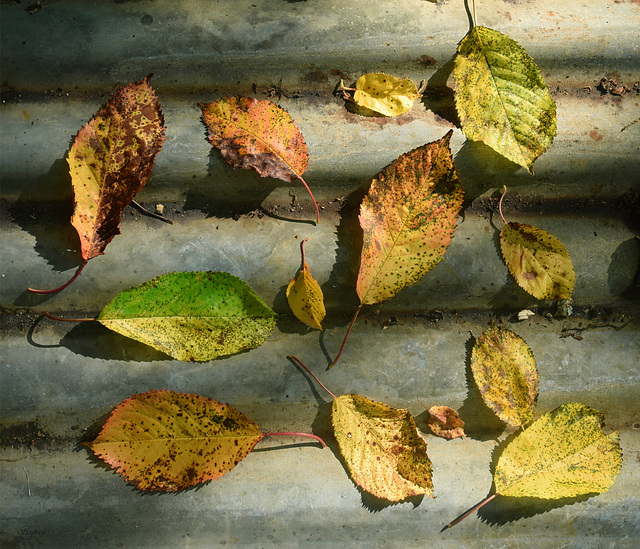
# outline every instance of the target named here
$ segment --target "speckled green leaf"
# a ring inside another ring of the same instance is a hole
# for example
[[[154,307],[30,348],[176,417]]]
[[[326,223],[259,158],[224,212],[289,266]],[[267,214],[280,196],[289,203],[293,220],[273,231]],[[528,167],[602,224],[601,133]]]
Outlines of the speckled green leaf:
[[[455,102],[462,129],[469,139],[483,142],[510,160],[526,168],[532,173],[534,161],[551,145],[556,133],[556,106],[536,64],[523,48],[510,38],[492,29],[476,25],[460,42],[452,74],[455,79]]]
[[[276,315],[241,279],[224,272],[182,272],[163,275],[123,292],[107,305],[98,317],[98,321],[116,332],[149,345],[179,360],[190,361],[206,361],[260,346],[266,339],[275,325]]]
[[[98,456],[139,489],[171,492],[185,489],[194,485],[219,478],[238,464],[264,436],[257,425],[232,407],[202,396],[160,390],[132,396],[116,407],[97,438],[87,445]]]
[[[521,337],[507,329],[493,326],[481,334],[473,348],[471,356],[471,369],[476,383],[485,402],[498,416],[501,420],[514,426],[522,426],[532,419],[538,394],[539,378],[533,353],[527,344]]]
[[[363,246],[356,290],[362,304],[378,303],[394,295],[404,287],[416,282],[442,259],[453,235],[456,219],[463,202],[463,190],[457,175],[449,146],[452,130],[440,140],[427,144],[401,156],[379,174],[373,181],[370,189],[362,204],[359,218],[363,233]]]
[[[503,257],[509,270],[521,287],[530,294],[539,299],[570,299],[575,283],[575,273],[569,253],[563,244],[554,236],[543,230],[531,225],[512,222],[505,225],[500,234],[500,244]]]
[[[617,431],[607,435],[601,430],[605,418],[599,412],[579,403],[570,403],[561,406],[555,410],[542,416],[512,440],[499,456],[494,476],[496,493],[506,496],[554,499],[604,492],[613,485],[621,469],[622,455]]]
[[[393,501],[399,501],[414,495],[426,494],[432,496],[433,491],[431,463],[427,455],[427,445],[419,434],[412,416],[407,410],[393,408],[358,395],[349,394],[336,397],[332,404],[332,420],[335,436],[349,473],[353,481],[364,490],[378,497]]]

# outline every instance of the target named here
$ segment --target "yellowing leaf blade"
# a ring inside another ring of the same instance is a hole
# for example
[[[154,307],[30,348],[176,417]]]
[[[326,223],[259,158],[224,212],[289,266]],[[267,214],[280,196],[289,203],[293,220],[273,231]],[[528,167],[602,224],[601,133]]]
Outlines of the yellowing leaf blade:
[[[429,416],[427,423],[434,435],[448,439],[453,439],[465,436],[464,429],[464,423],[460,418],[456,410],[446,406],[433,406],[428,410]]]
[[[296,278],[291,280],[286,290],[286,296],[290,307],[296,317],[302,322],[314,329],[322,330],[321,323],[326,314],[323,298],[323,294],[319,284],[310,273],[308,265],[305,262],[302,270]]]
[[[494,477],[496,492],[501,495],[520,497],[536,497],[546,499],[556,499],[606,491],[614,484],[622,465],[622,454],[619,443],[619,435],[617,431],[607,435],[602,430],[603,416],[597,411],[578,403],[568,403],[538,419],[513,439],[499,456]]]
[[[385,116],[392,117],[404,114],[412,108],[415,101],[420,95],[415,84],[408,78],[402,79],[383,73],[371,73],[361,76],[356,83],[356,90],[353,95],[353,101],[360,106]]]
[[[377,176],[362,203],[359,219],[363,232],[363,247],[356,289],[362,304],[377,303],[391,297],[406,286],[416,282],[442,259],[453,235],[456,219],[463,202],[463,190],[457,175],[449,147],[451,131],[441,139],[418,148],[401,156]]]
[[[426,444],[418,432],[411,414],[406,410],[392,408],[386,405],[358,395],[344,395],[334,399],[332,406],[332,421],[336,439],[352,480],[364,490],[378,497],[393,501],[399,501],[414,495],[426,494],[432,497],[433,489],[431,463],[426,452]]]
[[[463,131],[468,138],[483,142],[510,160],[526,168],[532,173],[534,161],[551,145],[556,133],[556,106],[534,61],[521,46],[511,39],[495,30],[476,25],[460,42],[452,73],[455,79],[455,103]]]
[[[201,396],[162,390],[132,396],[116,407],[97,438],[88,445],[96,455],[110,465],[126,479],[140,489],[170,492],[180,490],[221,477],[243,459],[263,437],[257,425],[232,407]]]
[[[532,419],[538,394],[539,378],[533,353],[527,344],[521,337],[507,329],[494,326],[483,332],[474,346],[471,356],[471,369],[476,383],[485,402],[498,416],[501,420],[514,426],[521,426]]]
[[[223,272],[182,272],[163,275],[121,293],[104,308],[97,320],[105,326],[123,335],[142,342],[183,361],[206,361],[256,347],[264,342],[275,326],[276,314],[239,278]]]
[[[505,225],[500,234],[500,244],[503,257],[508,268],[512,275],[523,289],[538,299],[570,299],[575,283],[575,273],[570,256],[564,245],[554,236],[543,230],[531,225],[512,222]]]

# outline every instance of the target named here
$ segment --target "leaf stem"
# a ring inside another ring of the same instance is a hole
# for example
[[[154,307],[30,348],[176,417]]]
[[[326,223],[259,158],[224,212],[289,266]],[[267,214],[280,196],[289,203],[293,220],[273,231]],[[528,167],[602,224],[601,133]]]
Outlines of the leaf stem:
[[[298,358],[292,355],[289,355],[286,357],[296,362],[300,366],[319,384],[332,398],[336,398],[334,394],[311,372]]]
[[[327,446],[321,437],[309,433],[291,432],[274,432],[272,433],[264,433],[263,436],[297,436],[306,437],[314,439],[319,442],[322,446],[324,448]]]
[[[474,28],[476,25],[476,19],[477,21],[476,14],[476,7],[475,0],[472,0],[473,12],[473,22]]]
[[[306,263],[305,254],[305,244],[309,239],[310,238],[306,238],[301,242],[302,262],[302,267],[304,271]]]
[[[496,497],[497,493],[494,493],[483,500],[479,503],[474,506],[463,514],[447,525],[441,530],[441,532],[445,530],[449,529],[456,525],[470,515],[488,503]]]
[[[45,312],[42,313],[45,317],[55,321],[72,322],[91,322],[96,320],[96,318],[73,319],[64,318],[60,317],[57,317],[45,311]]]
[[[342,343],[338,353],[333,362],[329,365],[328,369],[331,369],[338,361],[344,349],[347,340],[352,329],[356,319],[362,307],[362,303],[360,303],[349,326]]]
[[[49,290],[43,290],[28,288],[28,291],[38,294],[47,294],[56,293],[62,290],[71,284],[80,274],[82,272],[88,261],[86,258],[79,267],[74,275],[68,282],[61,286],[57,288]]]
[[[309,187],[306,182],[302,177],[301,175],[298,175],[298,179],[302,182],[309,194],[312,200],[315,207],[317,216],[316,220],[316,224],[319,224],[320,218],[319,208],[317,203]]]
[[[502,205],[503,199],[507,191],[506,185],[503,185],[503,188],[501,197],[499,201],[499,213],[502,220],[506,225],[507,223],[503,215],[502,209]]]
[[[144,207],[133,199],[130,203],[140,211],[146,215],[160,220],[164,222],[169,224],[173,224],[173,221],[157,213],[152,212]]]

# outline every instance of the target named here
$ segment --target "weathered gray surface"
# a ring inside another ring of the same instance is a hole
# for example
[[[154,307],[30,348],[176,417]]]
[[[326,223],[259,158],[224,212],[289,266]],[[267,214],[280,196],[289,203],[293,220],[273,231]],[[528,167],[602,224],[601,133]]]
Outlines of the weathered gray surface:
[[[348,113],[332,92],[340,77],[349,83],[365,72],[384,71],[437,85],[469,24],[463,2],[320,1],[104,2],[89,8],[85,2],[55,0],[31,16],[22,4],[1,4],[2,49],[0,278],[1,361],[0,544],[21,547],[205,547],[226,546],[525,547],[636,547],[640,542],[640,340],[638,314],[640,123],[619,131],[639,116],[637,90],[618,98],[595,90],[601,77],[612,77],[632,88],[640,79],[640,7],[633,1],[589,7],[577,2],[487,0],[478,4],[479,22],[512,36],[535,57],[558,104],[558,135],[552,147],[536,163],[533,177],[454,130],[452,148],[466,192],[465,211],[444,261],[418,283],[382,305],[364,308],[339,364],[329,372],[323,370],[336,353],[357,302],[354,289],[359,253],[358,204],[371,178],[397,156],[454,129],[448,96],[431,92],[405,116],[394,120],[367,119]],[[490,493],[492,454],[505,429],[484,406],[468,374],[468,347],[494,318],[521,335],[531,345],[540,373],[539,413],[573,400],[604,412],[608,429],[620,429],[625,462],[620,477],[608,493],[577,502],[547,503],[497,500],[450,531],[439,533],[442,526]],[[267,439],[235,469],[219,481],[176,495],[144,495],[98,463],[78,443],[94,436],[114,406],[132,394],[160,388],[196,393],[231,403],[267,431],[311,431],[328,439],[329,450],[294,440]],[[126,211],[121,233],[73,285],[54,297],[31,296],[25,287],[55,287],[69,278],[78,264],[77,239],[69,225],[70,187],[64,159],[72,138],[119,84],[152,74],[167,122],[167,139],[148,185],[137,198],[150,207],[163,202],[173,226]],[[94,324],[67,325],[39,319],[42,310],[70,316],[94,315],[121,290],[171,270],[224,270],[243,278],[281,317],[272,336],[259,349],[207,364],[182,364]],[[411,411],[425,430],[425,415],[415,396],[427,405],[446,404],[461,410],[469,438],[450,442],[428,436],[436,498],[385,506],[358,491],[349,479],[331,442],[328,399],[285,355],[296,354],[336,393],[358,393]],[[303,188],[229,169],[206,142],[196,103],[235,93],[260,97],[282,77],[284,92],[300,91],[302,97],[280,99],[305,134],[311,157],[305,178],[324,207],[320,226],[312,226],[313,211]],[[571,254],[577,275],[573,316],[563,319],[544,316],[555,311],[554,303],[537,303],[510,280],[495,243],[501,222],[495,210],[502,185],[510,187],[504,207],[507,219],[535,224],[560,238]],[[288,312],[283,289],[299,267],[299,241],[307,236],[307,260],[325,292],[328,314],[325,333],[307,332]],[[539,314],[518,324],[513,314],[526,306]]]

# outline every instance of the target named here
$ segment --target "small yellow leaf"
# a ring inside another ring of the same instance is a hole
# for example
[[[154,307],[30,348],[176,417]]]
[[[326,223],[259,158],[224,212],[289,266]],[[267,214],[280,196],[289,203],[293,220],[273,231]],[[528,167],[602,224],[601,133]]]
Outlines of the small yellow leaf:
[[[502,254],[508,269],[522,288],[537,299],[570,299],[575,283],[575,274],[570,256],[564,245],[557,238],[543,230],[531,225],[512,222],[505,225],[500,234],[500,242]]]
[[[485,331],[478,339],[471,353],[471,368],[476,383],[485,402],[498,416],[501,420],[514,426],[521,426],[532,419],[538,394],[539,380],[535,359],[529,347],[521,337],[507,329],[494,326]]]
[[[499,456],[494,476],[496,491],[500,495],[518,497],[534,497],[546,499],[556,499],[606,491],[614,484],[622,465],[622,454],[617,430],[607,436],[602,430],[604,417],[599,412],[579,403],[570,403],[561,406],[555,410],[542,416],[514,438]]]
[[[382,73],[369,73],[360,77],[356,83],[356,88],[352,98],[356,104],[388,117],[398,116],[405,113],[411,109],[415,101],[420,95],[415,84],[408,78],[402,79]]]
[[[297,278],[291,280],[286,290],[286,296],[290,307],[295,316],[302,322],[315,329],[322,330],[321,323],[326,314],[323,298],[323,294],[319,284],[310,273],[309,267],[305,261],[304,256],[304,245],[306,239],[302,243],[303,267]]]
[[[427,423],[434,435],[444,438],[449,439],[464,437],[464,423],[460,418],[457,412],[452,408],[445,406],[433,406],[428,410],[429,416]]]
[[[412,416],[407,410],[393,408],[358,395],[351,394],[334,398],[332,406],[332,420],[335,436],[349,473],[353,481],[364,490],[378,497],[393,501],[399,501],[411,496],[425,494],[432,496],[433,491],[431,463],[426,453],[427,447],[425,442],[419,434]]]

